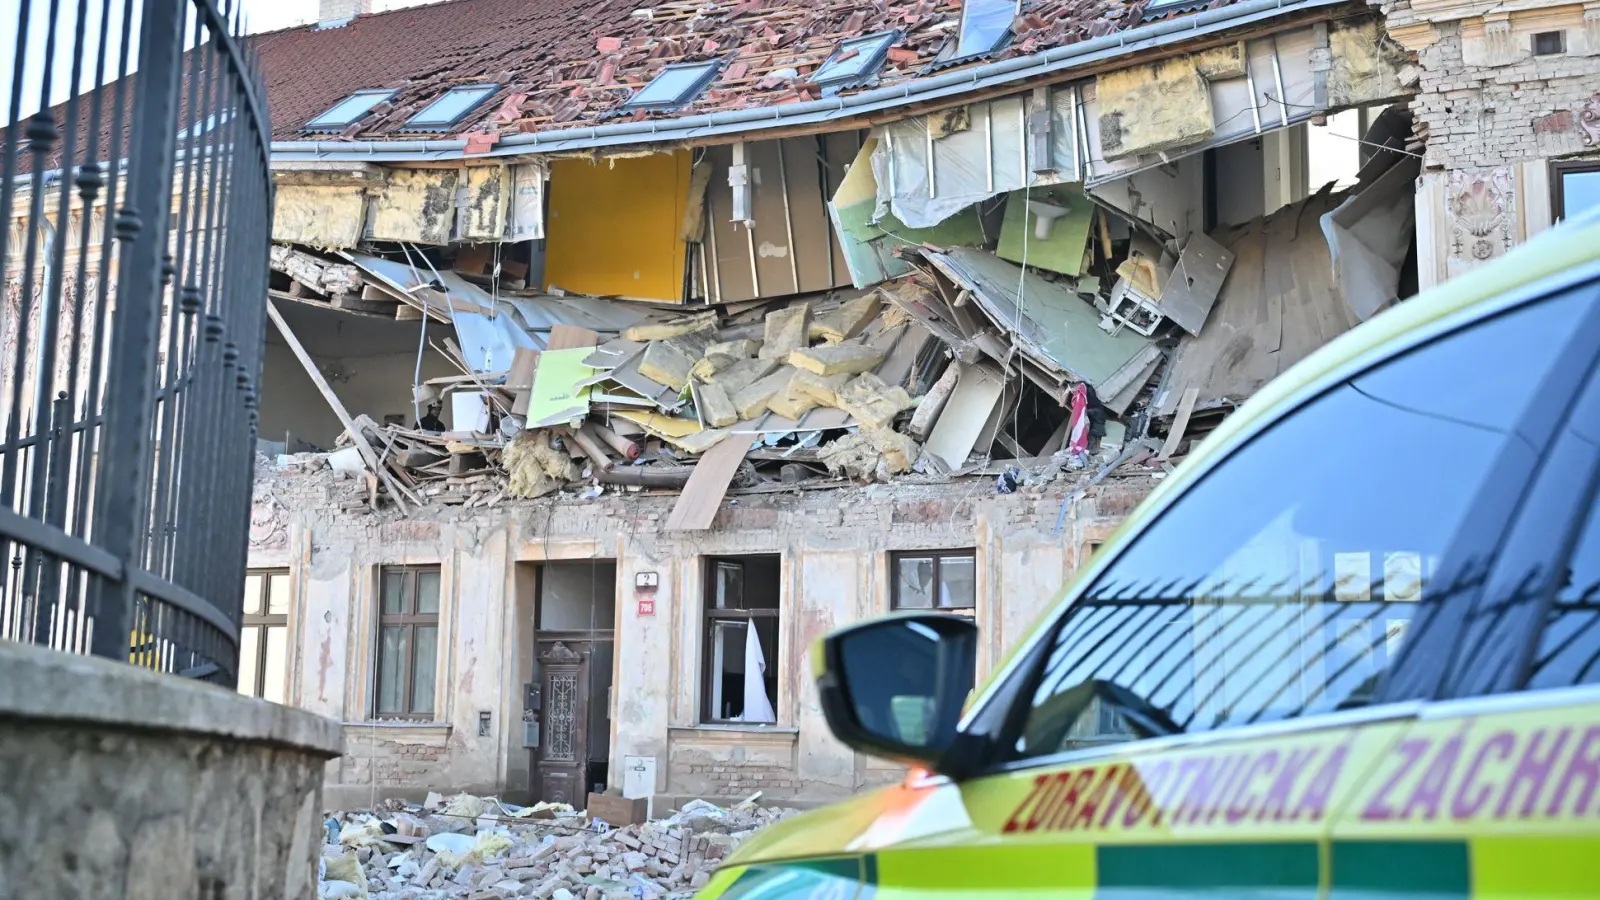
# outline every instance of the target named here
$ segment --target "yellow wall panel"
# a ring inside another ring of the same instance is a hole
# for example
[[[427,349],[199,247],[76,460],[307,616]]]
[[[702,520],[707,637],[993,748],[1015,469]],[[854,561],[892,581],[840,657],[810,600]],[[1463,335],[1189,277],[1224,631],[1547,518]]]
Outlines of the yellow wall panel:
[[[681,231],[690,178],[690,153],[678,152],[591,162],[583,160],[556,160],[551,165],[546,246],[546,286],[582,293],[671,302],[682,302],[686,246]]]

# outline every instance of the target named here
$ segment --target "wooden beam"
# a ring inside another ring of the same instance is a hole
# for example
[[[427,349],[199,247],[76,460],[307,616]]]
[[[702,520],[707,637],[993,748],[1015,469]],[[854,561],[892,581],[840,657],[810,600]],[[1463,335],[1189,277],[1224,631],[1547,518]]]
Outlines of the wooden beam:
[[[1158,455],[1158,459],[1165,460],[1172,456],[1180,444],[1188,425],[1198,398],[1199,389],[1195,386],[1186,389],[1182,397],[1166,439]]]
[[[392,480],[365,435],[339,400],[310,356],[269,298],[267,302],[267,313],[309,376],[352,438],[370,472],[377,475],[391,491],[397,505],[405,512],[401,489]]]

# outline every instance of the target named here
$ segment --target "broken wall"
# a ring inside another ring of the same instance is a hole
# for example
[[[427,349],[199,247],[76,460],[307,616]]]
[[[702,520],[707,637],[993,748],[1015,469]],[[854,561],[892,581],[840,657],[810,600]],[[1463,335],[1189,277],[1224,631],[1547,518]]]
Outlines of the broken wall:
[[[1592,10],[1576,4],[1543,3],[1491,10],[1452,0],[1403,0],[1381,3],[1391,37],[1416,55],[1417,91],[1410,108],[1425,139],[1423,171],[1417,185],[1418,281],[1424,288],[1462,274],[1502,256],[1557,220],[1555,163],[1600,163],[1600,21]],[[1535,34],[1559,41],[1559,52],[1534,54]]]
[[[996,497],[987,484],[903,485],[739,497],[738,505],[723,505],[711,532],[672,533],[661,530],[676,496],[608,493],[595,502],[519,502],[469,512],[431,507],[402,520],[338,509],[366,488],[322,472],[263,472],[259,477],[250,565],[291,569],[292,702],[341,719],[352,744],[346,761],[329,772],[328,805],[457,788],[518,798],[529,789],[521,720],[532,604],[525,564],[550,560],[615,559],[617,592],[610,771],[616,787],[628,756],[655,759],[657,808],[699,796],[734,801],[760,788],[770,800],[803,806],[833,800],[897,777],[898,768],[857,755],[832,738],[819,711],[803,655],[812,639],[840,626],[888,612],[892,551],[976,548],[977,621],[987,637],[977,663],[981,680],[1028,631],[1072,571],[1154,484],[1147,478],[1107,481],[1063,509],[1068,483]],[[700,724],[704,556],[780,554],[781,610],[778,653],[767,660],[777,671],[776,726]],[[442,581],[437,722],[371,722],[370,715],[375,592],[382,565],[440,565]],[[635,592],[636,577],[655,573],[660,588],[648,595]],[[489,735],[479,735],[480,713],[490,714]],[[646,595],[654,603],[646,614],[637,602]]]

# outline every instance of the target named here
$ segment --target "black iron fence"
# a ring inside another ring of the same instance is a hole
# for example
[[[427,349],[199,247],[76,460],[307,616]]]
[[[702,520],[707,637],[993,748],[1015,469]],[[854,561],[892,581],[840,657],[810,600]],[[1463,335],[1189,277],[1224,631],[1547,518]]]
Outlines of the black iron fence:
[[[272,208],[265,101],[243,42],[234,0],[31,0],[21,0],[12,40],[0,200],[10,219],[0,235],[5,294],[0,321],[0,637],[124,660],[159,670],[233,685],[236,677]]]

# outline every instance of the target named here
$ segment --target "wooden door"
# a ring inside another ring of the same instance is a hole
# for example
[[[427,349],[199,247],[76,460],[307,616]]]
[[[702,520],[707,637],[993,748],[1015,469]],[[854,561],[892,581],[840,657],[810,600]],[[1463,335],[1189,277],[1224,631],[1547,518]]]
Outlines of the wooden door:
[[[586,805],[587,742],[589,647],[581,645],[581,650],[575,650],[564,641],[539,642],[540,683],[541,697],[539,748],[535,751],[535,786],[538,800],[567,803],[581,809]]]

